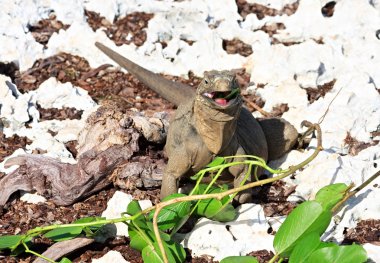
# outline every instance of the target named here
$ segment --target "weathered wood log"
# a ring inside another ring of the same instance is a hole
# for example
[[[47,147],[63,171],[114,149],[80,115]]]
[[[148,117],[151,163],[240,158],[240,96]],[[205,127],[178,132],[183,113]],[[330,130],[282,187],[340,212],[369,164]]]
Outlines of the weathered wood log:
[[[161,113],[151,118],[146,117],[141,113],[122,109],[118,104],[111,103],[101,107],[88,118],[85,126],[78,139],[78,153],[77,164],[63,163],[56,159],[40,155],[28,154],[9,159],[5,164],[7,166],[20,165],[15,171],[0,178],[0,205],[5,205],[11,194],[19,190],[30,191],[35,191],[59,205],[69,205],[100,190],[109,184],[115,182],[125,188],[129,185],[144,187],[159,186],[161,182],[160,172],[164,163],[148,160],[141,168],[138,173],[134,173],[129,184],[124,182],[131,174],[131,170],[125,168],[129,161],[138,153],[145,152],[139,147],[146,147],[146,144],[141,144],[141,139],[153,144],[164,144],[168,127],[168,114]],[[134,180],[140,180],[139,183],[130,183]]]

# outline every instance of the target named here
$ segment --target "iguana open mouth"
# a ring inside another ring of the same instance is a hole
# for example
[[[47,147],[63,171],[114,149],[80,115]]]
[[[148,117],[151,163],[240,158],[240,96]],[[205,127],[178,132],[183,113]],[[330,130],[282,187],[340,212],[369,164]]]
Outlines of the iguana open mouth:
[[[221,106],[226,106],[232,101],[236,98],[239,93],[239,89],[233,89],[233,90],[225,92],[216,92],[218,91],[208,93],[208,92],[203,93],[203,96],[208,98],[215,102],[217,104]]]

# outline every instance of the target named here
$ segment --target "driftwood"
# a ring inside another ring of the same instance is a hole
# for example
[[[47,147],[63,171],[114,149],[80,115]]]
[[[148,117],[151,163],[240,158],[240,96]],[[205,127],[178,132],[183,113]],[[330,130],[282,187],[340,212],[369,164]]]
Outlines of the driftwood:
[[[81,238],[77,238],[60,242],[54,244],[47,249],[42,255],[53,260],[56,260],[66,255],[75,251],[92,243],[96,241],[95,240],[90,238],[79,237]],[[32,262],[34,263],[47,263],[47,261],[41,258],[37,258],[37,259]]]
[[[12,158],[6,162],[4,166],[20,165],[15,171],[0,178],[0,205],[5,205],[11,194],[19,190],[34,191],[50,199],[58,205],[69,205],[103,188],[113,182],[124,188],[133,187],[149,187],[161,185],[161,178],[164,162],[145,157],[145,164],[136,165],[136,161],[144,160],[143,156],[139,157],[139,153],[145,153],[145,149],[141,148],[151,144],[163,144],[165,140],[168,126],[168,116],[161,112],[150,118],[146,117],[138,112],[124,110],[118,104],[114,103],[100,107],[97,111],[90,115],[85,126],[78,139],[78,153],[77,164],[68,164],[52,158],[41,155],[28,154]]]

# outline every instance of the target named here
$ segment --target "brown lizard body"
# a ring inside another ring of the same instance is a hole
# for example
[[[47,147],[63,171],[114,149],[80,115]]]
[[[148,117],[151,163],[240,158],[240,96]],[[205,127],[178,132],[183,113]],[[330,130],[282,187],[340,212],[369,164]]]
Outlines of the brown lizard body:
[[[177,192],[180,178],[193,175],[208,164],[216,156],[242,155],[246,154],[259,156],[265,160],[278,158],[291,149],[297,140],[298,134],[293,126],[281,118],[273,118],[257,121],[247,109],[242,106],[242,99],[239,92],[239,87],[233,73],[229,71],[214,71],[206,72],[202,81],[195,92],[184,84],[173,82],[164,78],[141,67],[101,44],[96,42],[96,46],[108,56],[135,76],[142,82],[165,98],[179,107],[170,123],[165,149],[169,159],[163,178],[161,190],[161,197]],[[246,166],[232,166],[228,172],[234,177],[234,186],[240,185],[246,173]],[[250,200],[250,192],[239,194],[238,201],[242,203]]]

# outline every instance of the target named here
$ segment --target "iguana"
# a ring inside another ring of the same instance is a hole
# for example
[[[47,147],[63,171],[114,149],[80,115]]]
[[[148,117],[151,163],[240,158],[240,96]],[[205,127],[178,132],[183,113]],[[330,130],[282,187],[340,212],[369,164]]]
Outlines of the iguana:
[[[168,163],[164,172],[161,190],[161,198],[177,192],[180,179],[194,174],[211,162],[215,156],[221,156],[242,155],[246,154],[259,156],[266,160],[276,159],[291,149],[297,140],[298,134],[295,128],[288,122],[280,118],[270,118],[257,121],[243,104],[235,74],[230,71],[214,71],[205,72],[204,77],[195,92],[185,84],[173,82],[138,65],[110,49],[97,41],[96,46],[109,57],[147,86],[166,99],[178,106],[174,116],[171,120],[165,147],[168,158]],[[233,177],[234,186],[239,185],[245,176],[247,167],[243,166],[232,166],[228,171]],[[250,192],[243,192],[236,198],[239,203],[250,202],[251,196]]]

